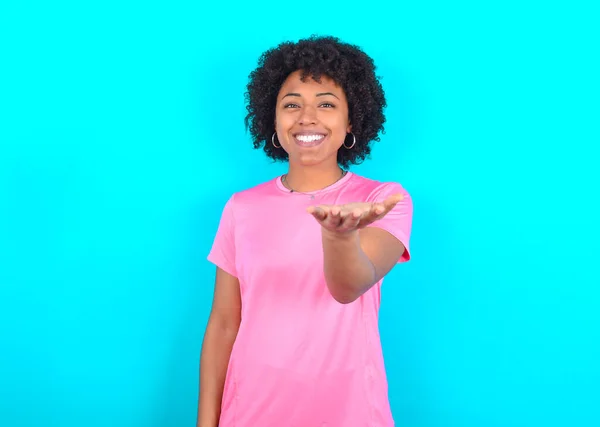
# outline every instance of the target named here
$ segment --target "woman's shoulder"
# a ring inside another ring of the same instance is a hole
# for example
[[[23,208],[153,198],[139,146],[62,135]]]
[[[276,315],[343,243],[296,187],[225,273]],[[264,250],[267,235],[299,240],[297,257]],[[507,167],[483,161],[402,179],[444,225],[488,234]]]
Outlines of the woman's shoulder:
[[[256,203],[264,202],[266,197],[272,197],[277,194],[278,187],[277,183],[278,177],[270,179],[266,181],[241,188],[231,194],[229,202],[237,205],[241,204]]]
[[[360,192],[367,200],[399,193],[407,195],[409,193],[400,182],[392,180],[380,180],[356,174],[355,173],[351,182],[354,191]]]

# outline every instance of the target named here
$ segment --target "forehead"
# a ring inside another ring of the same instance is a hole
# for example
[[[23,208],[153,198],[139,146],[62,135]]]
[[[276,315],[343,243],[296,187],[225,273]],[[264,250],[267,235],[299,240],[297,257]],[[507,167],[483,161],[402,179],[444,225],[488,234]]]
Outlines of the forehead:
[[[304,81],[301,80],[302,71],[295,71],[289,75],[282,85],[280,91],[280,95],[289,92],[322,92],[326,89],[328,92],[343,95],[343,90],[334,80],[327,76],[323,75],[320,77],[319,82],[315,81],[310,75],[306,77]]]

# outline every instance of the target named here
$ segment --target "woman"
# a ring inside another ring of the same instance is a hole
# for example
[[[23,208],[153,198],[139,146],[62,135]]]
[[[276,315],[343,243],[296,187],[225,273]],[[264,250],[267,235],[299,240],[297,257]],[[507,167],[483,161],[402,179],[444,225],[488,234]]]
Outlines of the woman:
[[[371,59],[358,48],[331,37],[314,37],[294,43],[284,43],[262,55],[257,69],[251,73],[247,91],[248,113],[246,120],[256,148],[262,147],[270,158],[289,161],[287,174],[233,195],[224,207],[221,221],[208,259],[217,266],[213,306],[204,339],[200,367],[199,427],[385,427],[394,425],[388,401],[386,379],[377,322],[382,279],[397,262],[409,261],[409,241],[413,205],[407,192],[397,183],[381,183],[352,173],[346,168],[363,160],[370,152],[370,145],[383,129],[385,98]]]

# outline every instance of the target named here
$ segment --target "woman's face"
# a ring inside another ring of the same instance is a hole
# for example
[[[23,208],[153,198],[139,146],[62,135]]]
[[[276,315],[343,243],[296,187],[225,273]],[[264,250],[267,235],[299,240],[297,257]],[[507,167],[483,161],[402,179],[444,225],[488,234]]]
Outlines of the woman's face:
[[[351,129],[348,116],[348,105],[344,91],[331,79],[325,76],[320,77],[322,82],[318,83],[309,77],[304,83],[301,79],[301,71],[297,71],[289,75],[279,91],[276,108],[275,125],[278,141],[282,148],[288,153],[290,163],[296,163],[304,165],[314,165],[331,162],[337,166],[337,153]]]

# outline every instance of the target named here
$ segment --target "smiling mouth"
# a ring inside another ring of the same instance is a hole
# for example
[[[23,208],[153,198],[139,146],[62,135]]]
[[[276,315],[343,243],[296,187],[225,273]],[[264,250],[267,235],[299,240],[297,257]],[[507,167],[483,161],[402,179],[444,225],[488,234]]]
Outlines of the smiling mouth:
[[[296,144],[302,147],[312,147],[320,145],[326,138],[326,135],[322,134],[297,134],[293,137]]]

